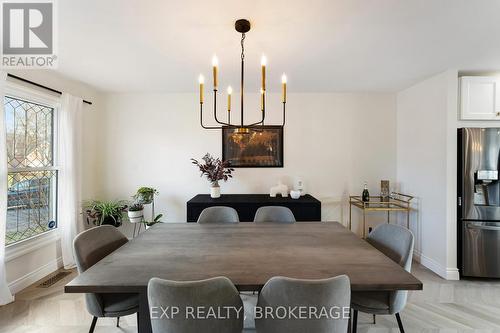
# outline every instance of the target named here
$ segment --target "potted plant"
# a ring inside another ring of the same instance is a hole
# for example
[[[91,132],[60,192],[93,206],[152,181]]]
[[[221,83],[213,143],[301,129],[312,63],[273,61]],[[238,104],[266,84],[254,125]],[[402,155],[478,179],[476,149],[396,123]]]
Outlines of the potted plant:
[[[154,195],[158,195],[158,191],[156,189],[149,187],[142,187],[138,189],[136,194],[134,195],[134,199],[139,203],[144,204],[142,205],[151,204],[153,201]]]
[[[221,159],[212,157],[208,152],[202,159],[202,163],[194,159],[191,159],[192,163],[198,167],[201,173],[201,176],[205,176],[211,182],[211,187],[210,194],[212,198],[220,198],[220,188],[219,181],[222,180],[225,182],[230,178],[232,178],[232,173],[234,169],[229,167],[229,163],[226,161],[222,161]]]
[[[152,220],[154,221],[147,222],[149,221],[144,221],[144,222],[146,229],[147,229],[155,224],[162,222],[160,220],[163,216],[163,214],[159,214]]]
[[[87,203],[84,206],[87,217],[87,223],[92,223],[97,226],[102,225],[112,225],[116,227],[121,226],[123,217],[123,213],[126,211],[127,207],[126,203],[123,201],[108,201],[94,200]]]
[[[142,221],[143,217],[144,205],[138,202],[133,202],[128,208],[128,212],[127,212],[129,220],[132,223],[138,223]]]

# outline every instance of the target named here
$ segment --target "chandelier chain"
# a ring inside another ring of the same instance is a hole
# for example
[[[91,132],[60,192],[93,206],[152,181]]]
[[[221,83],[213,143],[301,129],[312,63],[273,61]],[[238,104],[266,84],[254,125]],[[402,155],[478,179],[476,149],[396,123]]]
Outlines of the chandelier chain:
[[[244,60],[244,41],[246,36],[245,33],[242,33],[241,44],[241,60]]]

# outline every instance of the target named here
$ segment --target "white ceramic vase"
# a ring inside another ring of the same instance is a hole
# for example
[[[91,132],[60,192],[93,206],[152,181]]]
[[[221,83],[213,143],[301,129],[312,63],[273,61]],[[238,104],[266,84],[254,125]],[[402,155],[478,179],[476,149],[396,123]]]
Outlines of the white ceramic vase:
[[[128,217],[131,223],[138,223],[142,221],[143,215],[143,211],[145,210],[141,210],[139,211],[128,211]]]
[[[220,186],[212,186],[210,189],[210,194],[211,198],[219,198],[221,194],[220,190]]]

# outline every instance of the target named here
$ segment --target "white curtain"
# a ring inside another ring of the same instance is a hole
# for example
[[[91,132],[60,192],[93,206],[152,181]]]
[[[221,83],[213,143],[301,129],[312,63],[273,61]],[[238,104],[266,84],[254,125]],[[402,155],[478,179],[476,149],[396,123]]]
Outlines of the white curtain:
[[[59,156],[58,163],[60,167],[58,177],[58,226],[61,236],[62,258],[65,269],[73,268],[75,264],[73,253],[73,240],[76,236],[81,219],[81,153],[81,125],[83,100],[79,98],[63,92],[61,99],[61,108],[59,114]]]
[[[5,238],[6,230],[7,208],[7,198],[8,178],[7,157],[6,130],[5,124],[4,103],[3,104],[4,90],[7,73],[3,71],[0,71],[0,95],[1,99],[0,106],[0,305],[4,305],[13,301],[14,299],[8,287],[6,278],[5,259]]]

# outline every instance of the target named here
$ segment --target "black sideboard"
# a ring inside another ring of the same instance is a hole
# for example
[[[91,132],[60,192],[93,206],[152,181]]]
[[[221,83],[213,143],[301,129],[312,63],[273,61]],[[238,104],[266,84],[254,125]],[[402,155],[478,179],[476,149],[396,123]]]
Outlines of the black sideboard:
[[[294,214],[297,221],[321,221],[321,202],[312,196],[307,194],[297,199],[293,199],[290,197],[271,197],[267,194],[225,194],[220,197],[215,199],[206,194],[198,194],[187,202],[187,222],[196,222],[200,214],[205,208],[213,206],[226,206],[231,207],[237,210],[241,222],[248,222],[253,221],[256,211],[259,207],[266,206],[284,206],[290,208]]]

